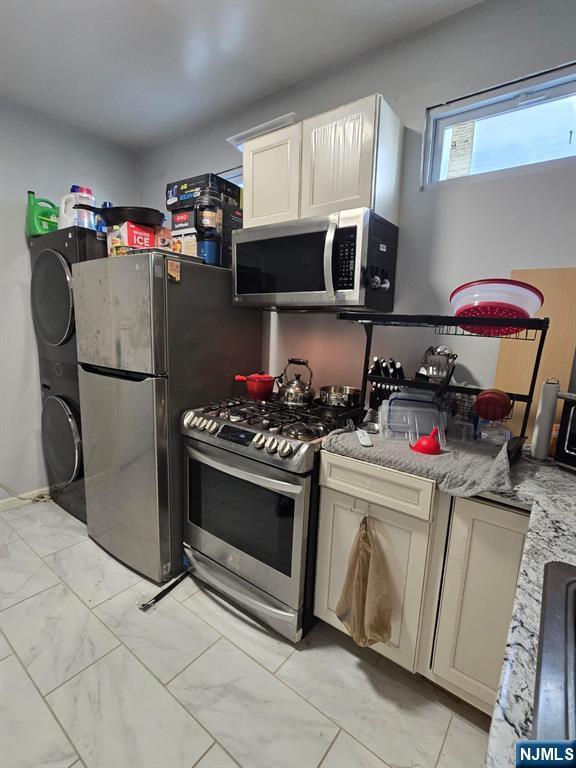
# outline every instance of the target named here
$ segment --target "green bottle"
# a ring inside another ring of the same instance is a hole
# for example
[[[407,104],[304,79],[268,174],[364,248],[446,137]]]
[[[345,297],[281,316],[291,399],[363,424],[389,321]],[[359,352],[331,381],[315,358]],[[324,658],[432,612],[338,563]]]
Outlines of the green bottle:
[[[48,199],[36,198],[34,191],[27,191],[28,198],[25,232],[27,237],[33,237],[45,234],[57,230],[58,226],[59,208]]]

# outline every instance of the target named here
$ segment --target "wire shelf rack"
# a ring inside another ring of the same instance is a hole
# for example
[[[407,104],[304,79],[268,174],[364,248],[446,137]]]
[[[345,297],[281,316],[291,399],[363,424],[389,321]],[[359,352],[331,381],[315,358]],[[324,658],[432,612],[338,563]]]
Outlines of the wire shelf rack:
[[[343,312],[338,315],[339,319],[346,320],[356,323],[383,326],[432,328],[437,335],[447,335],[466,336],[482,338],[499,338],[532,341],[536,339],[538,332],[547,329],[549,323],[548,318],[509,318],[487,317],[471,317],[467,319],[450,316],[422,315],[381,315],[373,313],[349,312]]]
[[[373,388],[410,387],[435,391],[437,401],[442,409],[465,418],[472,418],[475,400],[482,389],[474,387],[431,382],[425,379],[415,378],[394,379],[369,374],[373,333],[374,326],[431,328],[438,334],[466,336],[480,338],[498,338],[525,341],[534,341],[539,337],[528,393],[507,393],[511,402],[510,412],[497,420],[505,421],[511,418],[516,404],[521,403],[525,405],[520,436],[525,436],[544,345],[549,325],[549,318],[517,318],[475,317],[465,320],[453,316],[384,314],[348,311],[339,313],[338,318],[364,326],[366,340],[362,386],[362,403],[365,398],[369,381]]]

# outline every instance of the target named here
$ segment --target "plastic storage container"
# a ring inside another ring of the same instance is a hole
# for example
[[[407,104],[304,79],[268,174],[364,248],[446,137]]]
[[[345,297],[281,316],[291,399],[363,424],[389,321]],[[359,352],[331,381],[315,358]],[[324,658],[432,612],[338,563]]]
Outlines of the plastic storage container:
[[[428,436],[436,426],[438,430],[438,439],[442,450],[446,445],[444,422],[443,417],[437,406],[431,404],[421,407],[400,403],[391,410],[385,402],[379,409],[380,434],[383,439],[404,441],[413,446],[421,437]]]
[[[394,414],[398,408],[405,409],[409,408],[430,409],[435,412],[440,411],[444,427],[446,426],[447,414],[438,407],[435,393],[431,391],[421,390],[414,388],[406,388],[400,392],[392,393],[387,401],[389,419],[394,420]]]

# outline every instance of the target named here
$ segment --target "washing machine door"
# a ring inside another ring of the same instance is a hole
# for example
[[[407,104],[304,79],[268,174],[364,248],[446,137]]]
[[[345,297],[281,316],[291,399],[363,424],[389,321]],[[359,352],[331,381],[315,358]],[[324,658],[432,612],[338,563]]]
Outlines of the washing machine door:
[[[52,249],[46,249],[41,251],[33,266],[31,281],[31,296],[32,312],[35,326],[40,337],[51,346],[59,346],[68,340],[74,329],[74,311],[72,287],[72,275],[66,259],[58,252]]]
[[[52,395],[43,400],[41,421],[43,451],[51,486],[59,488],[64,487],[76,479],[80,471],[82,455],[82,447],[79,429],[74,415],[64,400],[58,396]]]

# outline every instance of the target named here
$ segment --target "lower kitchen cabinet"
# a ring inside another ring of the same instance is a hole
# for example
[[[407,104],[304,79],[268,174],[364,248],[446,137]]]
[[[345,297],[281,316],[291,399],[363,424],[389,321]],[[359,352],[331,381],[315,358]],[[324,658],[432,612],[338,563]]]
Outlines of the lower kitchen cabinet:
[[[490,715],[496,698],[529,516],[526,512],[482,500],[454,498],[438,491],[433,481],[323,451],[321,459],[321,487],[314,614],[342,631],[346,631],[334,612],[342,591],[351,549],[362,518],[367,515],[385,555],[392,587],[392,636],[390,642],[374,644],[373,649],[406,669],[420,674]]]
[[[488,712],[492,711],[497,691],[526,531],[528,526],[528,515],[486,502],[455,498],[449,536],[431,675],[433,680]]]
[[[414,672],[421,606],[424,586],[430,522],[329,488],[323,487],[321,491],[315,601],[314,615],[341,630],[346,631],[334,612],[343,587],[350,552],[362,518],[367,515],[386,557],[392,589],[392,635],[389,644],[377,643],[372,648],[401,666]],[[383,476],[389,470],[381,470]],[[377,472],[382,468],[372,468]]]

